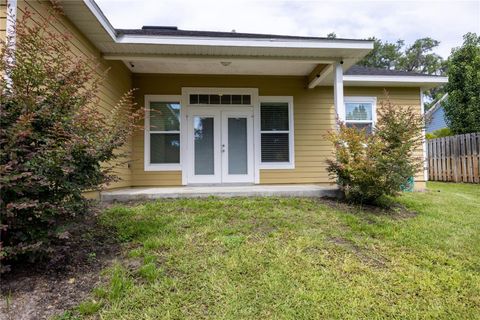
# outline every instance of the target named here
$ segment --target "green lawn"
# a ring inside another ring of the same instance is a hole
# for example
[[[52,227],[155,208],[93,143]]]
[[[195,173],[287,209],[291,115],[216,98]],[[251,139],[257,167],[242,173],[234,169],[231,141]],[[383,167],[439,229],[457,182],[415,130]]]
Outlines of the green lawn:
[[[125,243],[126,257],[104,273],[105,284],[94,291],[92,300],[81,304],[78,310],[83,314],[93,314],[104,319],[182,319],[186,318],[243,319],[428,319],[480,319],[480,185],[429,183],[430,192],[405,194],[399,201],[419,214],[413,216],[376,214],[355,210],[337,209],[312,199],[273,199],[269,198],[182,200],[151,202],[131,207],[119,206],[106,210],[102,217],[103,223],[118,229],[119,235]]]

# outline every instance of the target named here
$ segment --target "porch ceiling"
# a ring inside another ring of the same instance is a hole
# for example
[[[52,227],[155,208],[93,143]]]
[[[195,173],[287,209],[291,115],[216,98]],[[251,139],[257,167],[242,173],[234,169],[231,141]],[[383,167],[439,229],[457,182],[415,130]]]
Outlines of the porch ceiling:
[[[220,58],[166,58],[144,59],[132,57],[128,59],[121,59],[133,73],[155,73],[178,74],[202,74],[225,75],[276,75],[299,76],[307,76],[319,65],[323,65],[327,62],[316,60],[294,60],[272,59],[245,59],[228,57]]]

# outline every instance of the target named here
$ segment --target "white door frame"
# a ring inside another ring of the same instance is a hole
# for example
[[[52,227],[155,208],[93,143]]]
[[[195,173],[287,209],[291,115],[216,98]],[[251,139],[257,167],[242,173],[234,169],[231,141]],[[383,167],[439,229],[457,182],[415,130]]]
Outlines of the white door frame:
[[[200,87],[182,87],[182,93],[181,124],[181,141],[188,141],[188,122],[187,115],[190,108],[200,107],[203,108],[214,108],[223,107],[234,110],[235,108],[244,109],[248,107],[253,108],[253,131],[251,130],[253,134],[252,144],[253,162],[252,173],[253,171],[253,183],[257,184],[260,183],[260,173],[259,169],[260,161],[260,110],[258,88],[234,88]],[[198,105],[200,104],[190,105],[189,94],[243,94],[252,96],[250,105],[224,105],[220,104],[216,105]],[[191,161],[189,158],[189,142],[181,144],[181,149],[182,169],[182,185],[186,185],[189,183],[195,183],[189,180],[190,173],[193,169]]]

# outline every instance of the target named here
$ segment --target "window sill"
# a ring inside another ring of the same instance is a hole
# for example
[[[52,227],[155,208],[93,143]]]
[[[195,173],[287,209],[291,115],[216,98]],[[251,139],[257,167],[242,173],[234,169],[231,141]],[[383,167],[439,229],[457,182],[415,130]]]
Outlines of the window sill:
[[[259,165],[259,169],[294,169],[295,167],[294,163],[262,163]]]
[[[179,164],[146,164],[144,167],[144,171],[181,171],[182,169],[181,165]]]

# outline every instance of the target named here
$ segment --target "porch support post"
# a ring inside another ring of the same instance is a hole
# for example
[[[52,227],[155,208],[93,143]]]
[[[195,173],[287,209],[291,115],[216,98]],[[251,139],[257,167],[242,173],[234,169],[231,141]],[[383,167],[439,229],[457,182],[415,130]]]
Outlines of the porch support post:
[[[425,124],[424,125],[422,129],[422,141],[423,139],[422,146],[424,164],[423,169],[424,180],[428,182],[428,165],[429,165],[427,155],[426,131]],[[424,96],[424,91],[426,91],[422,88],[420,88],[420,95],[421,113],[424,118],[424,122],[426,121],[425,117]]]
[[[344,98],[343,75],[343,61],[335,63],[334,68],[334,102],[337,119],[337,121],[345,121],[345,115]]]

